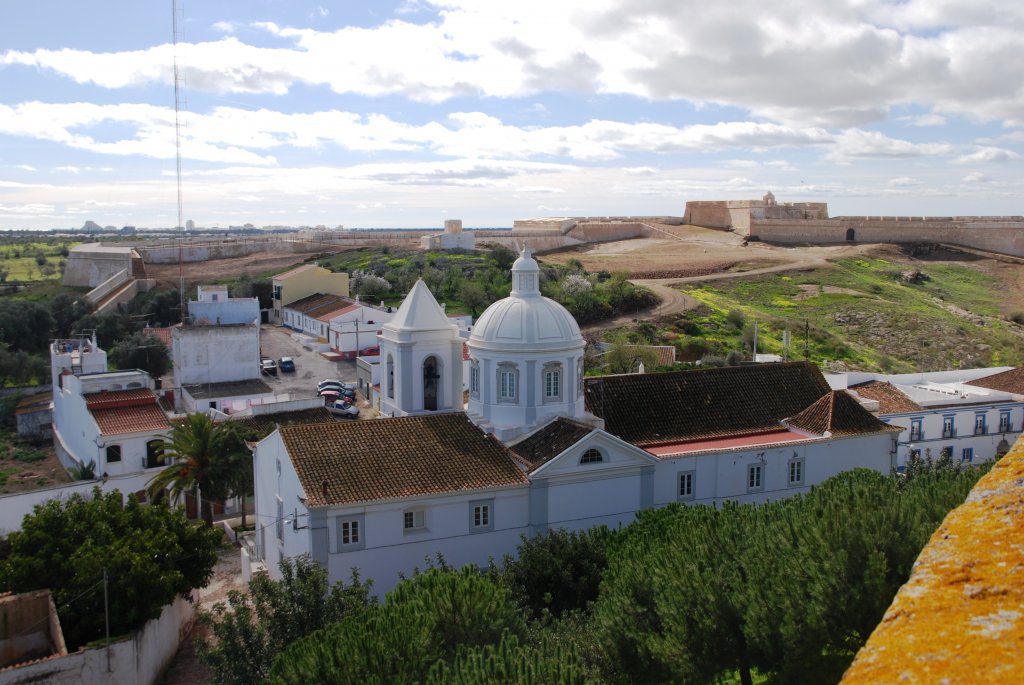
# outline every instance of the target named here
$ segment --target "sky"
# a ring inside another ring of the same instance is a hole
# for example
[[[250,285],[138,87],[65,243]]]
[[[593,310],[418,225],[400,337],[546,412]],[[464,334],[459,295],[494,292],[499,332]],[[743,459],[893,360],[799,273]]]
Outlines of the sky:
[[[465,227],[500,227],[530,216],[681,215],[687,200],[754,199],[771,190],[779,201],[825,201],[836,215],[1024,215],[1024,3],[1010,0],[699,0],[431,0],[312,2],[303,0],[181,1],[134,0],[5,2],[0,5],[0,229],[81,227],[86,220],[115,226],[170,227],[178,226],[174,62],[179,66],[182,217],[203,226],[441,227],[445,219],[462,219]]]

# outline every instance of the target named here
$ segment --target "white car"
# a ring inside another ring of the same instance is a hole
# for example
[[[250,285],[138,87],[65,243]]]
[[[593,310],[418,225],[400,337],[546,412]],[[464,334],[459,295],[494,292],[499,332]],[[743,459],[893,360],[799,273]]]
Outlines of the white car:
[[[360,413],[359,408],[345,400],[337,400],[326,405],[327,410],[333,414],[344,418],[355,419],[359,417]]]

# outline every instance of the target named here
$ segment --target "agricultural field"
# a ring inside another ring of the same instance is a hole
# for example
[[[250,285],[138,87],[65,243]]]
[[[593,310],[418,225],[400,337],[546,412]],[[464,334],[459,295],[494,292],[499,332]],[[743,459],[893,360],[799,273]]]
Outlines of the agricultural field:
[[[60,281],[70,249],[79,243],[70,241],[39,241],[11,242],[0,239],[0,282],[17,281]]]

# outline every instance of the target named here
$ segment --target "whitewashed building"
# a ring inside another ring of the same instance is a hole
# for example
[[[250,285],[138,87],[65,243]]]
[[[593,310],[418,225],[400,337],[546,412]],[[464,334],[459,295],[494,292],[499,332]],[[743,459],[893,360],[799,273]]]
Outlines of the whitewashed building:
[[[1021,434],[1024,421],[1024,371],[1007,367],[891,375],[860,373],[843,374],[829,382],[834,386],[845,387],[869,408],[877,412],[880,419],[900,429],[897,450],[898,467],[902,468],[912,452],[938,459],[944,452],[961,463],[988,461],[1006,453]]]
[[[756,502],[797,494],[839,472],[862,466],[886,473],[895,466],[896,429],[878,420],[846,393],[833,391],[816,368],[803,362],[584,379],[582,373],[583,340],[576,324],[562,306],[540,296],[537,264],[526,249],[513,266],[513,291],[482,314],[467,343],[471,375],[468,411],[464,410],[460,381],[463,351],[461,338],[423,282],[418,282],[381,334],[381,410],[393,418],[280,428],[255,446],[254,457],[259,557],[274,578],[280,558],[309,553],[328,568],[331,580],[347,579],[353,567],[374,580],[375,592],[387,592],[400,577],[439,552],[452,565],[479,564],[515,551],[520,536],[555,528],[583,529],[597,524],[628,525],[638,511],[679,501],[712,504],[728,500]]]

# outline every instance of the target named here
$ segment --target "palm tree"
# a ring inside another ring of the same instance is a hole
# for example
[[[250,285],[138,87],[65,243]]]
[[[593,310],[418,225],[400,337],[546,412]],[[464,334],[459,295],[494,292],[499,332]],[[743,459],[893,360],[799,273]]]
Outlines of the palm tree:
[[[162,463],[171,458],[174,462],[151,479],[147,485],[147,494],[152,501],[158,499],[166,489],[170,493],[172,503],[177,503],[183,493],[201,494],[202,500],[201,513],[204,523],[212,526],[213,512],[212,507],[213,501],[226,497],[230,492],[232,479],[231,466],[243,454],[247,454],[245,444],[231,423],[215,423],[207,414],[190,414],[185,421],[175,426],[169,437],[165,439],[159,459]]]

